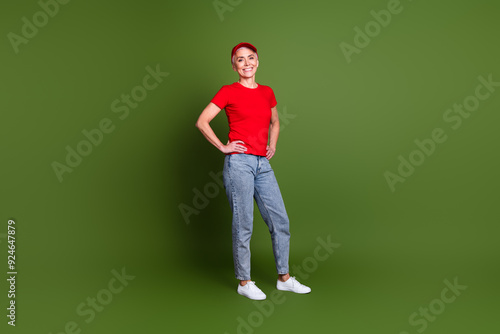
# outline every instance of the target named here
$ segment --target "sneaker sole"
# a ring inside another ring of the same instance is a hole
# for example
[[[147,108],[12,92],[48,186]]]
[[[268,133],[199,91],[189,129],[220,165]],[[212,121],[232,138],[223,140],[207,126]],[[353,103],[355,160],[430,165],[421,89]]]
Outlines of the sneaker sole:
[[[241,295],[249,299],[254,300],[265,300],[267,296],[262,297],[252,298],[248,296],[237,291],[239,295]]]
[[[306,294],[311,293],[311,291],[305,292],[298,292],[293,290],[281,288],[276,287],[278,288],[276,289],[282,291],[286,291],[293,292],[299,294]]]

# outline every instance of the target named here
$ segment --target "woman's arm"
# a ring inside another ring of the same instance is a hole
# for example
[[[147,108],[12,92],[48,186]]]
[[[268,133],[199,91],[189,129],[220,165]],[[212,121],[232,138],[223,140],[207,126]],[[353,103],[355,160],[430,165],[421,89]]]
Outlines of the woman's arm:
[[[210,122],[221,110],[218,106],[211,102],[210,102],[206,108],[202,112],[197,121],[195,125],[201,132],[209,142],[212,144],[224,154],[236,152],[239,153],[244,153],[247,148],[240,144],[245,142],[241,141],[237,141],[231,142],[225,145],[220,141],[214,132],[209,124]]]
[[[267,147],[267,152],[266,156],[268,160],[272,158],[274,156],[279,135],[280,128],[278,111],[276,106],[271,109],[272,112],[270,126],[270,135],[269,144]]]

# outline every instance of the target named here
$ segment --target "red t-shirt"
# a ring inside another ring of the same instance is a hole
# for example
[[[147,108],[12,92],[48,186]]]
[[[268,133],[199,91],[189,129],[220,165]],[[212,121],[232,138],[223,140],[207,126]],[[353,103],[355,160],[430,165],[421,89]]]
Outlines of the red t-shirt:
[[[271,115],[271,109],[277,105],[274,93],[270,86],[260,85],[254,89],[245,87],[239,83],[236,82],[230,85],[224,85],[218,92],[211,101],[220,108],[225,110],[228,119],[229,127],[229,140],[232,141],[240,140],[244,142],[247,149],[246,154],[251,154],[261,156],[266,156]]]

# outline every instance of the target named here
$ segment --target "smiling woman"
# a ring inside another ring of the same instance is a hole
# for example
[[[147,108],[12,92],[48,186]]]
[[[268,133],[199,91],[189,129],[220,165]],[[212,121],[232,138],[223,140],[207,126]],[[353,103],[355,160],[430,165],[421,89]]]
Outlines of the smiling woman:
[[[251,82],[251,78],[254,77],[259,64],[257,52],[247,47],[241,47],[235,51],[231,58],[234,70],[237,71],[240,76],[240,82],[241,78],[250,79]],[[253,83],[255,86],[255,82],[253,79]],[[251,88],[257,88],[256,87],[248,87]]]
[[[275,155],[280,126],[274,92],[270,87],[256,83],[255,76],[259,63],[257,49],[251,43],[240,43],[231,50],[231,61],[233,69],[239,76],[238,82],[223,86],[200,115],[196,125],[209,142],[226,155],[224,163],[223,182],[233,215],[232,224],[233,255],[236,278],[240,280],[237,291],[241,295],[256,300],[262,300],[267,297],[250,278],[250,243],[253,227],[253,199],[256,201],[262,216],[270,231],[278,278],[277,289],[299,293],[309,293],[311,289],[303,285],[289,275],[289,244],[290,238],[289,221],[279,187],[269,161]],[[225,146],[216,136],[209,123],[224,108],[229,124],[229,140]]]

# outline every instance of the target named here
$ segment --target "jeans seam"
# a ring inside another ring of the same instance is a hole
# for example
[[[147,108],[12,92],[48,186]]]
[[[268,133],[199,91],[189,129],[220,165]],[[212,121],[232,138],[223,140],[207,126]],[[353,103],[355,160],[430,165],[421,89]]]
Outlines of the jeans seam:
[[[254,188],[255,195],[259,197],[260,201],[263,205],[269,220],[272,226],[273,232],[276,233],[276,227],[267,207],[266,203],[262,200],[262,198],[259,193],[257,189],[258,188]],[[276,238],[276,250],[278,253],[280,249],[279,238],[280,237]],[[277,254],[274,256],[276,257],[276,261],[278,261],[279,257],[280,256],[276,256]],[[282,263],[278,263],[278,267],[282,267]]]
[[[233,180],[231,171],[230,170],[230,161],[228,161],[228,173],[229,183],[231,194],[233,209],[233,220],[237,221],[236,228],[236,233],[235,237],[236,243],[236,247],[232,246],[235,248],[234,253],[237,276],[236,278],[240,280],[245,280],[245,278],[241,275],[243,270],[242,270],[240,261],[239,260],[239,244],[240,228],[238,211],[237,198],[235,195]]]

